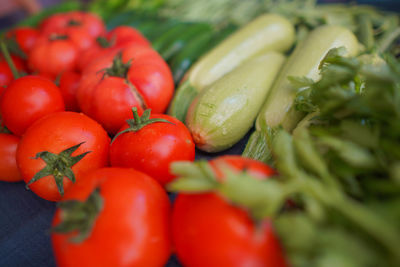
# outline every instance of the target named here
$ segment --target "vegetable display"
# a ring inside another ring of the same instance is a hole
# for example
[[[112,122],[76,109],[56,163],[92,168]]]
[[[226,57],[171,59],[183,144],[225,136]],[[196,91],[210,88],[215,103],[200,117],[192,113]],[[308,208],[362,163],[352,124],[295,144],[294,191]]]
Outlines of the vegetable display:
[[[365,5],[347,4],[318,4],[313,0],[212,0],[208,1],[176,0],[95,0],[83,3],[71,1],[43,11],[4,31],[0,38],[0,187],[12,188],[1,192],[3,208],[7,208],[15,188],[20,188],[24,194],[18,197],[29,210],[20,210],[33,218],[22,225],[24,232],[47,223],[33,239],[6,250],[0,258],[0,266],[35,266],[36,261],[28,256],[12,258],[22,245],[35,244],[35,256],[55,259],[56,266],[216,266],[328,267],[400,266],[400,61],[400,22],[398,14]],[[5,225],[0,235],[7,237],[0,247],[25,233]],[[9,209],[0,220],[20,224],[13,217],[21,207],[16,203],[16,210]],[[42,218],[33,206],[38,204],[52,217]],[[36,239],[49,233],[46,245]]]
[[[206,87],[210,85],[237,67],[242,63],[254,56],[260,53],[271,51],[284,52],[290,48],[294,39],[294,28],[285,18],[275,15],[268,14],[259,17],[231,35],[220,44],[205,55],[201,59],[195,63],[189,71],[186,78],[178,89],[170,105],[168,113],[184,122],[186,116],[187,110],[194,97]]]

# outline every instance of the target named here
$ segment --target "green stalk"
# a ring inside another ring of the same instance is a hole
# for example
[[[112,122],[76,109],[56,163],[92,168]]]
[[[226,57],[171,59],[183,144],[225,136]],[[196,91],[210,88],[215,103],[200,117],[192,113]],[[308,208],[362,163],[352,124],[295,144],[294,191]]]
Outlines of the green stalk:
[[[394,227],[372,212],[356,202],[342,194],[339,190],[332,190],[332,188],[327,189],[322,183],[317,181],[301,171],[299,171],[295,177],[291,179],[297,179],[304,187],[305,191],[307,191],[326,205],[335,209],[362,229],[391,252],[397,261],[400,261],[400,256],[398,253],[398,249],[400,245],[400,234]]]
[[[400,27],[398,27],[389,34],[380,40],[379,44],[378,45],[378,51],[379,53],[383,53],[387,51],[393,43],[394,41],[400,37]]]
[[[18,71],[12,59],[4,42],[5,41],[1,41],[0,44],[1,51],[7,63],[11,70],[14,77],[14,79],[16,79],[20,78],[19,72]]]

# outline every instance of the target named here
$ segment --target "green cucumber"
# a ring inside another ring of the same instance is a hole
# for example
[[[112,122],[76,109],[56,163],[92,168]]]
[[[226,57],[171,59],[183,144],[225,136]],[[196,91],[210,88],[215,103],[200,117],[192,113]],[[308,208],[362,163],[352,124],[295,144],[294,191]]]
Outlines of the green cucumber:
[[[246,62],[200,92],[191,104],[188,110],[186,120],[186,124],[192,135],[197,147],[207,152],[216,152],[224,150],[230,147],[240,140],[249,130],[253,125],[256,117],[274,80],[282,65],[285,59],[283,54],[276,52],[267,52]]]
[[[265,142],[265,139],[269,140],[276,127],[282,127],[288,131],[292,131],[303,116],[292,106],[296,93],[288,77],[292,76],[305,77],[314,80],[318,80],[320,76],[319,71],[319,66],[321,61],[330,49],[337,47],[345,47],[349,56],[353,56],[358,53],[359,48],[359,44],[354,34],[346,28],[339,26],[319,26],[314,30],[302,41],[298,45],[287,61],[272,88],[256,120],[256,131],[250,138],[243,154],[245,156],[260,160],[268,160],[269,156],[263,155],[256,151],[263,151],[268,154],[270,141]],[[267,134],[267,136],[262,135]]]
[[[170,43],[165,45],[164,47],[160,49],[160,53],[165,60],[168,61],[175,55],[189,42],[195,37],[204,33],[209,33],[213,32],[213,30],[211,26],[207,24],[198,24],[190,27],[185,33],[181,35]]]
[[[294,27],[288,20],[278,15],[272,14],[268,14],[260,16],[231,35],[198,60],[190,69],[187,76],[188,82],[183,83],[177,90],[176,96],[183,95],[191,95],[192,98],[185,98],[181,97],[177,100],[172,101],[169,114],[176,117],[183,122],[187,110],[183,109],[185,107],[192,101],[194,96],[204,88],[220,78],[251,58],[261,53],[272,51],[284,52],[291,48],[294,40]],[[184,91],[190,91],[188,94]]]
[[[160,37],[153,41],[153,47],[156,51],[160,51],[166,44],[168,44],[177,38],[184,32],[188,29],[188,23],[181,23],[174,26],[159,36]]]

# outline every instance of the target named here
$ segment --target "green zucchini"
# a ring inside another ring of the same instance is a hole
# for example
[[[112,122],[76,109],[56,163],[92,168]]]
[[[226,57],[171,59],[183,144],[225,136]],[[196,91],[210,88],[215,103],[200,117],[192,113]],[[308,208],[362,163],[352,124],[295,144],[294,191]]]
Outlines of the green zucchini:
[[[194,96],[204,88],[214,82],[240,65],[247,60],[258,54],[270,51],[286,52],[292,46],[294,39],[294,27],[287,19],[275,14],[266,14],[260,16],[231,35],[205,55],[191,67],[188,73],[187,80],[178,90],[184,92],[178,94],[186,94],[185,91],[189,91],[188,96]],[[178,101],[172,101],[169,114],[183,121],[187,110],[180,110],[188,104],[182,102],[190,102],[194,99],[186,97]]]
[[[354,34],[349,30],[340,26],[320,26],[314,30],[298,45],[290,56],[269,93],[256,121],[256,131],[250,138],[243,154],[245,156],[265,161],[270,156],[262,155],[258,152],[267,153],[268,149],[262,146],[268,146],[269,141],[266,142],[275,128],[281,126],[288,131],[293,130],[304,115],[296,111],[292,106],[296,93],[288,78],[291,76],[303,76],[313,80],[318,80],[320,76],[318,70],[321,61],[330,49],[337,47],[345,47],[349,56],[353,56],[357,54],[359,49],[359,44]]]
[[[249,130],[253,125],[256,117],[273,82],[285,59],[283,54],[276,52],[267,52],[246,62],[235,69],[200,92],[189,107],[186,119],[186,124],[190,131],[198,148],[208,152],[216,152],[224,150],[230,147],[239,141]]]

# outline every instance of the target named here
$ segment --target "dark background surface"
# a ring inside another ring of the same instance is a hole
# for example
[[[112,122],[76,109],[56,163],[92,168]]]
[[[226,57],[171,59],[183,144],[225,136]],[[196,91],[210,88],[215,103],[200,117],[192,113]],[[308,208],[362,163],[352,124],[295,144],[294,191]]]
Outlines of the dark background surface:
[[[49,202],[38,197],[31,192],[25,189],[23,182],[17,183],[12,183],[0,182],[0,267],[54,267],[55,263],[51,247],[50,236],[48,232],[55,209],[55,203]],[[383,9],[388,9],[394,11],[400,11],[400,0],[361,0],[357,3],[364,4],[373,4]],[[12,26],[26,15],[23,11],[0,18],[0,28],[3,29]],[[240,154],[246,142],[247,136],[229,150],[222,153],[212,155],[212,157],[223,154]],[[179,266],[179,264],[175,257],[172,257],[166,266],[170,267]],[[199,152],[197,152],[196,158],[210,158],[211,155]],[[60,1],[40,0],[40,2],[47,6]],[[342,2],[344,3],[352,1],[332,1],[326,0],[321,2]]]

